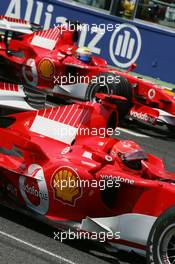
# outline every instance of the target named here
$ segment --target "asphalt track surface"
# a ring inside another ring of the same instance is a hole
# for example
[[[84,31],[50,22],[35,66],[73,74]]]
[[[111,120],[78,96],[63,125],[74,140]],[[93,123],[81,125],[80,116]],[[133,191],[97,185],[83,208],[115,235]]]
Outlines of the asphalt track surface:
[[[139,257],[133,253],[120,252],[113,254],[108,253],[102,248],[100,242],[99,244],[89,241],[75,240],[62,243],[57,240],[54,240],[54,229],[33,219],[9,209],[0,206],[0,263],[3,264],[42,264],[51,263],[80,264],[90,264],[88,263],[99,264],[142,264],[146,263],[144,258]],[[165,162],[167,169],[175,172],[175,139],[169,137],[166,133],[159,131],[155,133],[152,129],[145,127],[141,127],[129,124],[129,129],[125,128],[121,130],[120,138],[125,139],[132,139],[138,142],[147,151],[153,153],[162,158]]]

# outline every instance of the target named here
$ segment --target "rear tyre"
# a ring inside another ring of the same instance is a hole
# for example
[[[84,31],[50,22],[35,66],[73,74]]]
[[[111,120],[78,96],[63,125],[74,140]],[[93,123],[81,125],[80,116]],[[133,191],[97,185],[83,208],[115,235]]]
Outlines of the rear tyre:
[[[123,102],[119,103],[118,107],[119,113],[119,117],[120,119],[126,116],[128,113],[132,105],[132,96],[133,96],[132,92],[132,88],[129,82],[124,78],[115,74],[111,73],[103,73],[96,76],[96,82],[91,82],[88,87],[87,90],[86,95],[86,99],[93,102],[98,102],[98,100],[95,95],[96,93],[100,93],[111,94],[125,97],[127,100],[127,102]]]
[[[154,224],[152,228],[148,239],[147,248],[147,263],[150,264],[171,264],[175,263],[175,207],[171,207],[173,208],[168,209],[165,213],[160,216]]]
[[[175,126],[169,125],[167,125],[167,127],[170,133],[175,135]]]
[[[31,88],[25,88],[24,90],[26,97],[25,99],[28,104],[32,107],[36,109],[41,109],[46,107],[46,103],[47,95],[45,93],[39,92],[35,89]]]

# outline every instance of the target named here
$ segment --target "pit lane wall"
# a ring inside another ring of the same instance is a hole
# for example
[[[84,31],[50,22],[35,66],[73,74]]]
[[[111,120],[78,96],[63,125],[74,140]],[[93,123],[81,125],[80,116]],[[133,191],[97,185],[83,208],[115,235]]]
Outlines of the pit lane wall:
[[[84,8],[68,3],[64,3],[58,0],[44,0],[40,1],[34,0],[6,0],[0,2],[0,14],[28,20],[43,25],[45,29],[65,21],[67,18],[74,21],[78,20],[82,23],[100,25],[100,28],[104,28],[104,24],[106,25],[106,30],[104,31],[93,32],[87,29],[82,32],[79,42],[79,46],[87,46],[96,54],[105,58],[109,64],[125,69],[133,63],[137,63],[138,66],[136,71],[141,74],[147,75],[155,78],[159,78],[164,81],[175,83],[175,31],[168,29],[163,29],[155,25],[147,25],[136,21],[132,21],[112,16],[96,11]],[[119,27],[115,28],[116,23],[120,25]],[[112,24],[113,26],[107,26]]]

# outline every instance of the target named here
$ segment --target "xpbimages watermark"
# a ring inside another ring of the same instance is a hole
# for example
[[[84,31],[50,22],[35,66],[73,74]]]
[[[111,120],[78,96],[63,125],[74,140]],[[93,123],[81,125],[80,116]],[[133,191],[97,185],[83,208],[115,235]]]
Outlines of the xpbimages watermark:
[[[56,137],[63,138],[73,138],[76,136],[99,136],[100,138],[104,138],[108,136],[109,137],[114,136],[118,136],[120,135],[120,131],[116,128],[117,129],[110,128],[100,127],[102,128],[97,128],[93,127],[89,129],[88,127],[83,127],[73,128],[70,126],[61,126],[58,131],[53,131],[52,135]]]
[[[62,23],[60,27],[60,24],[54,24],[54,26],[55,30],[59,30],[61,34],[68,30],[69,31],[76,31],[80,32],[84,31],[94,33],[99,33],[104,34],[107,32],[112,32],[116,30],[120,25],[121,24],[103,23],[98,23],[100,24],[92,23],[80,23],[77,21],[73,22],[69,21]]]
[[[105,180],[107,179],[102,179],[98,180],[94,179],[89,180],[87,179],[78,179],[80,180],[69,179],[55,180],[54,183],[54,188],[58,188],[61,190],[63,190],[67,188],[99,188],[100,190],[104,190],[107,188],[119,188],[120,186],[120,182],[117,180],[110,178],[112,179]]]
[[[64,242],[66,240],[73,240],[78,239],[82,240],[86,239],[91,240],[95,240],[103,243],[109,240],[114,240],[112,239],[119,240],[120,238],[120,232],[115,232],[113,233],[112,231],[106,232],[94,232],[92,231],[91,233],[84,231],[80,231],[78,232],[72,231],[69,229],[68,231],[56,232],[54,232],[54,239],[60,241],[60,242]]]
[[[111,83],[119,84],[121,79],[120,77],[116,75],[116,76],[111,75],[105,76],[101,75],[101,76],[96,75],[89,77],[91,76],[87,76],[79,75],[78,71],[75,75],[73,75],[70,73],[66,74],[68,75],[53,76],[53,80],[55,85],[57,84],[61,85],[70,84],[80,83],[84,84],[85,83],[90,84],[88,83],[94,84],[98,84],[101,86],[103,86],[107,84],[113,84]]]

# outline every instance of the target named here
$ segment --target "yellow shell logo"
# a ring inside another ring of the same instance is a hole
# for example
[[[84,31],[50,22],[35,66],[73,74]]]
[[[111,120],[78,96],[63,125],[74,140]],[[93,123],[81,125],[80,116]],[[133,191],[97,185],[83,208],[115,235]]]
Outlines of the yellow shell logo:
[[[66,204],[72,205],[74,206],[76,202],[76,200],[80,198],[82,194],[82,189],[80,185],[80,180],[79,176],[76,171],[71,168],[67,167],[61,167],[53,176],[52,178],[51,185],[54,191],[54,198]]]
[[[47,59],[43,59],[39,64],[38,68],[39,70],[39,74],[40,74],[42,78],[49,79],[51,79],[53,76],[55,72],[55,69],[54,64],[51,60]]]

